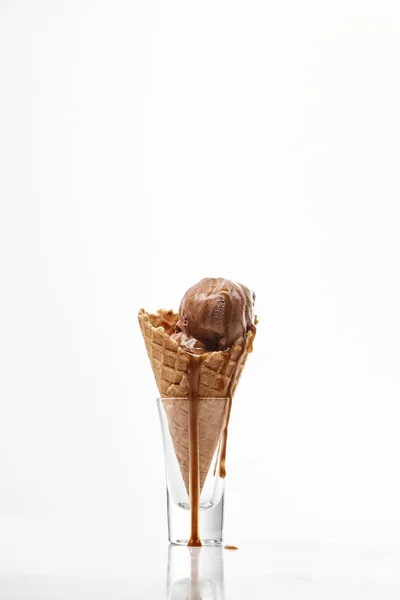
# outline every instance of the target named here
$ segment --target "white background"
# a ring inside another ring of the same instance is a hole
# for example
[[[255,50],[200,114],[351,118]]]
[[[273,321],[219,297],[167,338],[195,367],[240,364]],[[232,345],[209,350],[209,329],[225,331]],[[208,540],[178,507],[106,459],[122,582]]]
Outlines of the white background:
[[[99,527],[137,540],[146,535],[158,544],[166,543],[163,455],[155,399],[157,391],[136,319],[137,309],[177,308],[185,290],[205,275],[237,279],[256,290],[259,331],[234,404],[228,458],[226,532],[231,544],[247,540],[312,540],[398,542],[400,534],[399,425],[400,294],[399,273],[400,8],[397,2],[369,0],[251,2],[11,1],[0,1],[0,265],[0,524],[14,542],[9,559],[33,557],[40,530],[52,531],[54,522],[82,533]]]

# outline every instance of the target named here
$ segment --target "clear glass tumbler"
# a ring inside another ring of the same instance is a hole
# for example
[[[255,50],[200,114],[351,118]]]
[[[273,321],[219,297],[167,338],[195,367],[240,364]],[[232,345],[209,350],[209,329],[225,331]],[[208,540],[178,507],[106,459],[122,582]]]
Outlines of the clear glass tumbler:
[[[166,474],[168,525],[169,540],[172,544],[187,545],[191,530],[191,520],[189,492],[189,400],[184,398],[158,398],[157,401],[162,430],[165,456]],[[200,486],[199,519],[199,527],[201,543],[207,546],[223,544],[224,499],[225,479],[220,476],[220,449],[222,434],[228,414],[228,398],[199,398],[198,402]]]

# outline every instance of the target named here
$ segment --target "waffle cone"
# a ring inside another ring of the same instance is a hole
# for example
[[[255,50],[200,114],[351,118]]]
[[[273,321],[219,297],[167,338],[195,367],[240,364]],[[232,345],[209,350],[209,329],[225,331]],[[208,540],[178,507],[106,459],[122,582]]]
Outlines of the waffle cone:
[[[189,358],[176,341],[169,336],[174,332],[179,316],[172,311],[160,310],[155,314],[150,314],[141,308],[138,315],[140,326],[157,385],[166,413],[175,451],[186,488],[189,489],[189,442],[188,419],[188,401],[172,402],[167,400],[174,398],[188,399],[188,380]],[[199,426],[200,490],[202,488],[211,464],[219,439],[224,428],[227,409],[227,401],[216,402],[211,399],[228,398],[230,390],[234,396],[255,332],[249,330],[245,336],[236,340],[229,352],[220,351],[210,352],[201,364],[199,387]]]

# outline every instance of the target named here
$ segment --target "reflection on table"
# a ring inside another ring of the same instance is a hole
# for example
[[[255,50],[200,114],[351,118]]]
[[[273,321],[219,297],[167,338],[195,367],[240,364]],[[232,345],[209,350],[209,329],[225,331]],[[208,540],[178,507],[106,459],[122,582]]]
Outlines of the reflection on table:
[[[190,548],[183,546],[174,546],[170,545],[168,553],[167,582],[167,600],[224,600],[224,584],[223,547],[212,547]]]

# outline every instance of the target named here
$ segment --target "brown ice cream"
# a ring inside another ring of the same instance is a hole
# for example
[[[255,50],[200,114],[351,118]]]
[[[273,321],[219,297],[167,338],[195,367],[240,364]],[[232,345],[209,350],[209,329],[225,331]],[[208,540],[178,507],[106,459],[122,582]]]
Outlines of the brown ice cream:
[[[176,326],[176,333],[171,336],[184,348],[195,353],[207,351],[226,350],[239,338],[244,336],[248,330],[254,326],[254,316],[253,311],[255,296],[245,285],[220,278],[204,278],[188,290],[185,294],[180,305],[178,322]]]

